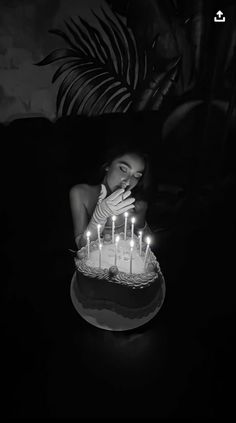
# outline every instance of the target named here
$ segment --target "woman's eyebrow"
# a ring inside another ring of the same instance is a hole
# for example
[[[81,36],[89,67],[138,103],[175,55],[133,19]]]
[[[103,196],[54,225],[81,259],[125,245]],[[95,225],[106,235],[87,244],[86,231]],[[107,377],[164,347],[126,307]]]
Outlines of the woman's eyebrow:
[[[131,169],[131,168],[130,164],[125,161],[121,161],[120,164],[124,164],[125,165]],[[141,173],[144,171],[142,170],[138,171],[137,172],[137,173]]]

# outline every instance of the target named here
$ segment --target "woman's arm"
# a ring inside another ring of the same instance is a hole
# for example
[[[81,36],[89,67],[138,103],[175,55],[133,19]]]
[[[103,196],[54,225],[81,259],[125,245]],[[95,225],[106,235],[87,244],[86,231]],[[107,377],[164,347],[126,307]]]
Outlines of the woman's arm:
[[[135,232],[138,234],[139,231],[142,231],[144,236],[152,235],[151,229],[149,227],[146,221],[146,214],[148,206],[148,204],[147,202],[143,200],[140,200],[135,202],[134,216],[135,218],[135,224],[134,229],[135,227]]]
[[[70,201],[73,223],[74,228],[75,242],[78,249],[79,249],[86,245],[87,241],[86,234],[86,230],[88,226],[88,219],[87,210],[85,204],[85,200],[87,196],[87,192],[86,188],[82,185],[78,185],[71,188],[70,193]],[[97,228],[96,227],[92,228],[89,228],[91,234],[90,236],[90,240],[94,240],[97,239]]]
[[[108,217],[121,214],[134,207],[133,203],[135,198],[128,198],[132,192],[130,190],[124,194],[124,189],[119,189],[114,192],[108,197],[106,197],[106,188],[102,186],[98,201],[90,221],[88,221],[88,216],[86,206],[86,197],[88,201],[88,191],[84,185],[77,185],[70,190],[70,199],[76,244],[79,249],[87,243],[86,233],[88,229],[90,232],[90,240],[92,241],[97,239],[97,225],[100,224],[102,233]]]

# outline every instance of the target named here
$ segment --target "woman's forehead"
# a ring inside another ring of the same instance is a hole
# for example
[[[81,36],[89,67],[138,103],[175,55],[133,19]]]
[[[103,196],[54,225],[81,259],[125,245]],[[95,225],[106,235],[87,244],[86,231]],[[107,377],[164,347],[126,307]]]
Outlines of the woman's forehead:
[[[144,161],[138,154],[134,153],[127,153],[115,159],[115,162],[118,163],[123,163],[127,165],[129,167],[137,171],[143,172],[141,171],[143,171],[145,167],[145,163]]]

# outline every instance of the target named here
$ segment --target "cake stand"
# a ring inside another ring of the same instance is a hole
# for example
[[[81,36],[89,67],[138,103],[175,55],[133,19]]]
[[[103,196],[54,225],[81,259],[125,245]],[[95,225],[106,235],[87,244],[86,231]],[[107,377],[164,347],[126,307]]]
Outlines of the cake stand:
[[[70,289],[70,293],[72,302],[76,310],[83,319],[94,326],[101,329],[112,331],[122,331],[131,330],[141,326],[148,322],[155,317],[161,308],[164,301],[166,290],[165,281],[163,275],[158,275],[161,279],[160,286],[155,297],[152,301],[152,311],[144,314],[143,312],[136,316],[131,318],[126,316],[126,317],[113,310],[108,309],[104,304],[104,308],[100,306],[99,309],[93,308],[89,308],[85,307],[82,303],[82,298],[79,290],[78,281],[76,277],[76,271],[72,278]]]

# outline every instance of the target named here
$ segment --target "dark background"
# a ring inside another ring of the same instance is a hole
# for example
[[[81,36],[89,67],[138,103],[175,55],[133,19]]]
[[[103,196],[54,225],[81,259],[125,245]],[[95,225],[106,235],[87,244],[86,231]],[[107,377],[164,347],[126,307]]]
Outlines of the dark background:
[[[3,273],[2,285],[4,300],[2,308],[4,365],[2,382],[4,386],[4,413],[9,417],[75,417],[79,418],[118,417],[222,417],[234,414],[234,387],[235,366],[234,362],[235,314],[234,257],[235,216],[234,199],[235,182],[231,168],[216,182],[208,177],[191,190],[189,178],[191,167],[186,166],[165,150],[154,129],[160,116],[153,113],[125,117],[133,123],[138,117],[153,135],[145,139],[146,149],[152,152],[153,164],[162,163],[154,171],[155,182],[147,220],[154,232],[155,242],[153,246],[166,280],[167,294],[163,307],[154,320],[142,328],[126,333],[107,332],[89,326],[74,310],[69,293],[71,278],[74,270],[72,257],[67,248],[74,248],[72,223],[69,206],[69,188],[74,184],[89,179],[103,145],[102,140],[110,124],[114,129],[124,121],[124,116],[105,116],[97,118],[65,118],[53,124],[46,119],[16,120],[6,127],[1,126],[2,154],[2,217]]]
[[[1,153],[1,191],[2,313],[2,375],[1,380],[3,395],[2,415],[11,418],[41,417],[46,418],[170,418],[187,417],[224,418],[235,417],[235,279],[234,275],[235,245],[235,78],[219,60],[224,51],[227,64],[235,63],[228,59],[226,46],[230,32],[222,38],[226,44],[219,46],[215,30],[211,30],[202,59],[204,66],[191,88],[184,77],[165,98],[159,110],[150,110],[137,113],[106,114],[99,116],[63,116],[51,121],[47,116],[13,119],[9,123],[0,125]],[[153,183],[147,218],[154,235],[153,249],[160,263],[166,282],[167,294],[162,308],[156,317],[142,328],[125,333],[107,332],[88,325],[76,312],[70,298],[70,284],[74,269],[73,257],[67,249],[74,248],[72,223],[69,202],[69,189],[75,184],[92,180],[95,176],[95,171],[112,137],[121,128],[132,133],[136,143],[141,145],[151,156]],[[137,10],[130,1],[128,20],[141,38],[144,34],[151,39],[161,21],[163,31],[161,41],[164,52],[174,54],[170,44],[165,44],[165,19],[157,20],[157,7],[151,34],[138,24],[143,3],[138,1]],[[146,20],[151,19],[154,2],[150,1]],[[188,69],[187,58],[182,72],[185,77]],[[206,17],[215,8],[208,5]],[[227,1],[227,10],[231,11],[232,3]],[[213,69],[218,70],[212,79]],[[184,48],[184,40],[179,44]]]

